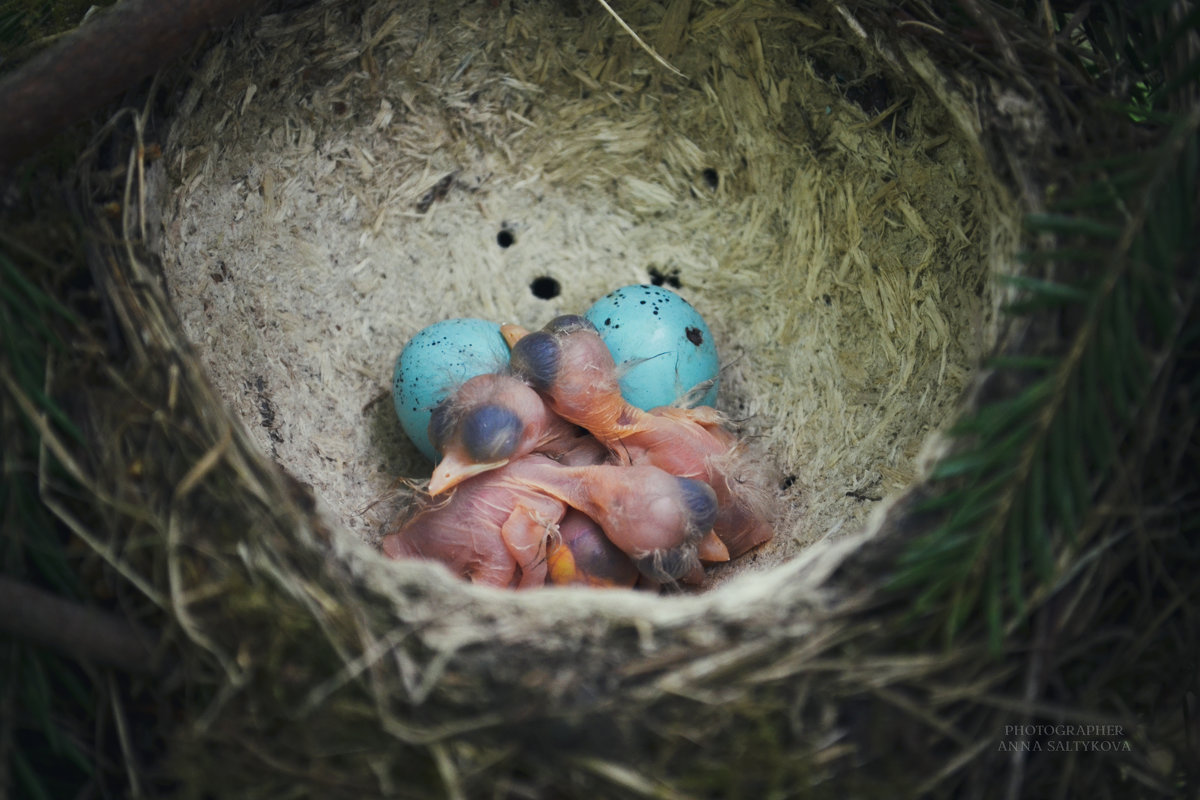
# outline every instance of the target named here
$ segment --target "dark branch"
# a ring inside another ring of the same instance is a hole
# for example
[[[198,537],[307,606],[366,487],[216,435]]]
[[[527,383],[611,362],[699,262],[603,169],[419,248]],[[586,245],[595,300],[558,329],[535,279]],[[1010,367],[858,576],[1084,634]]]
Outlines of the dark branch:
[[[81,26],[0,81],[0,107],[3,111],[3,123],[0,127],[0,173],[9,168],[63,128],[99,110],[110,99],[161,68],[195,42],[201,34],[232,21],[238,14],[258,4],[244,0],[125,0]]]
[[[153,671],[153,636],[116,615],[68,601],[55,594],[0,576],[0,635],[6,635],[55,650],[76,660],[93,661],[134,673],[149,673]]]

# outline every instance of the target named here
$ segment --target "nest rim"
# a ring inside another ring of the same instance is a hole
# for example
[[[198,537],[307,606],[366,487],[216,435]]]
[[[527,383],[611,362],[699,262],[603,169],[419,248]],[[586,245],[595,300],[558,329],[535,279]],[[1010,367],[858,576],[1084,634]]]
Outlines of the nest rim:
[[[166,343],[168,370],[156,385],[170,417],[185,406],[199,410],[192,421],[214,445],[193,450],[193,462],[163,502],[168,516],[196,512],[207,483],[222,468],[253,477],[255,516],[266,534],[248,551],[227,554],[266,584],[290,572],[298,582],[271,586],[276,597],[310,593],[304,602],[334,646],[331,696],[383,666],[347,656],[355,644],[365,653],[394,640],[386,619],[412,626],[437,655],[424,663],[403,707],[409,711],[435,705],[437,693],[447,691],[451,721],[406,729],[393,707],[389,736],[435,761],[445,788],[455,789],[470,754],[445,755],[455,731],[504,731],[507,722],[464,710],[465,703],[437,683],[443,674],[461,668],[470,674],[487,675],[497,657],[515,656],[498,683],[520,687],[517,699],[537,697],[544,687],[529,687],[519,676],[522,670],[534,670],[540,657],[572,640],[587,654],[601,653],[617,632],[635,628],[640,636],[582,670],[582,684],[603,685],[603,673],[656,637],[685,646],[678,658],[693,662],[687,666],[644,667],[658,682],[633,691],[653,703],[662,691],[690,692],[710,703],[722,696],[712,682],[758,657],[775,641],[767,630],[786,629],[794,644],[833,619],[832,638],[850,635],[837,625],[861,608],[888,602],[880,584],[887,578],[870,569],[888,560],[898,546],[926,527],[918,510],[923,481],[877,509],[867,527],[819,547],[810,547],[783,564],[732,578],[730,582],[700,595],[653,597],[627,592],[600,593],[582,588],[551,588],[541,592],[515,593],[462,583],[437,565],[390,563],[367,545],[325,527],[315,515],[310,496],[260,454],[233,420],[202,412],[221,405],[163,299],[158,277],[135,267],[127,274],[108,274],[112,294],[135,307],[147,297],[164,306],[149,319],[125,319],[125,328],[146,334],[129,338],[131,360],[145,366],[161,361]],[[263,679],[253,668],[242,669],[239,648],[216,642],[193,618],[193,603],[207,617],[215,611],[183,589],[184,573],[193,568],[184,557],[172,569],[170,598],[161,597],[163,609],[173,608],[182,631],[181,643],[212,655],[235,694]],[[372,599],[397,598],[396,608],[373,621],[332,608],[361,591]],[[701,617],[709,623],[699,639],[715,631],[717,642],[756,640],[744,650],[706,655],[704,643],[688,645],[690,628]],[[790,663],[774,667],[757,662],[759,678],[766,683],[802,673],[804,646]],[[220,731],[224,708],[232,715],[253,714],[253,702],[226,697],[204,721]],[[561,716],[595,714],[596,706],[569,698],[573,688],[555,685],[551,694],[568,709]],[[539,631],[546,625],[580,628],[552,645],[539,640]],[[443,607],[441,618],[405,616],[404,604]],[[300,553],[271,555],[270,540],[286,533]],[[246,630],[263,630],[268,618],[259,607],[237,610],[252,619]],[[948,445],[936,432],[926,440],[926,464]],[[974,646],[935,661],[942,666],[979,655]],[[601,761],[583,771],[623,785]],[[321,719],[324,709],[308,703],[299,717]],[[191,546],[168,536],[168,546],[178,557]],[[205,729],[191,732],[200,748],[211,747]],[[481,648],[493,651],[473,665],[462,654],[478,655]],[[332,593],[327,589],[341,580],[349,587]],[[735,636],[726,630],[754,619]],[[835,680],[835,697],[850,691]],[[978,675],[992,672],[988,665],[977,665]],[[1018,195],[1028,189],[1017,177]],[[978,391],[986,375],[971,384]]]

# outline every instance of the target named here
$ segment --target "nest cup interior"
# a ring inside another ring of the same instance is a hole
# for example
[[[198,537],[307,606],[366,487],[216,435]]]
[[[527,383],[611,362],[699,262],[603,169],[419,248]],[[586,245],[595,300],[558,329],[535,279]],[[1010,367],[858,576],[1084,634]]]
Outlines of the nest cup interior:
[[[428,323],[452,317],[478,317],[537,328],[559,313],[580,313],[605,293],[629,283],[657,283],[679,292],[708,319],[724,367],[718,405],[774,469],[783,512],[772,544],[718,571],[713,580],[779,565],[806,547],[862,529],[872,511],[919,476],[922,445],[949,420],[992,331],[991,267],[1010,248],[1001,192],[941,98],[846,35],[836,18],[783,3],[621,3],[620,16],[682,75],[657,63],[597,4],[586,2],[503,3],[473,2],[323,3],[258,19],[212,48],[173,122],[161,168],[167,194],[161,248],[170,296],[218,391],[269,455],[314,491],[326,519],[372,544],[406,497],[399,478],[428,476],[430,467],[401,433],[390,395],[393,362],[407,340]]]

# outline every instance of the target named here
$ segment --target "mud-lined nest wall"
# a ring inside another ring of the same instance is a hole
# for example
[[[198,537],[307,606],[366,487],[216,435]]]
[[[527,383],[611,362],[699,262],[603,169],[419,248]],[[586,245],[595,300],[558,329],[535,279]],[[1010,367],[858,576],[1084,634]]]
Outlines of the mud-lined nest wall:
[[[620,11],[682,75],[656,64],[599,6],[550,3],[505,10],[474,2],[325,6],[263,18],[212,49],[168,137],[164,253],[169,294],[216,387],[265,451],[313,490],[333,521],[371,542],[392,512],[397,478],[427,476],[429,468],[398,430],[389,397],[392,362],[409,337],[436,320],[462,315],[538,327],[560,313],[581,313],[593,300],[627,283],[664,283],[690,300],[711,323],[724,366],[720,406],[775,466],[787,510],[775,543],[746,563],[779,564],[828,532],[858,530],[875,504],[913,482],[920,443],[946,420],[991,335],[990,272],[1015,246],[1001,192],[979,167],[980,152],[934,94],[886,74],[872,56],[789,4],[626,6]]]
[[[848,8],[764,2],[713,3],[622,4],[620,15],[679,75],[659,64],[601,8],[588,3],[319,3],[258,18],[220,38],[188,77],[171,118],[157,123],[164,157],[145,166],[147,116],[133,126],[141,140],[126,168],[84,175],[92,198],[125,187],[119,210],[97,221],[111,250],[98,271],[132,365],[86,413],[116,462],[83,480],[134,533],[92,546],[175,623],[162,650],[187,653],[170,679],[189,688],[187,718],[170,732],[168,770],[185,796],[612,796],[769,795],[830,786],[909,791],[936,785],[996,740],[952,711],[971,686],[983,691],[1012,677],[971,644],[934,656],[872,655],[863,643],[883,634],[871,616],[889,605],[874,572],[916,527],[907,488],[917,482],[981,359],[997,340],[994,275],[1014,271],[1018,207],[996,173],[989,108],[915,46],[897,47],[877,14],[871,30]],[[725,366],[719,403],[777,469],[784,511],[774,543],[728,569],[708,592],[666,597],[575,589],[507,593],[464,584],[432,564],[386,562],[372,544],[403,498],[398,479],[429,470],[401,436],[388,397],[391,363],[407,337],[438,318],[476,316],[537,326],[628,282],[660,281],[678,290],[709,319]],[[1010,157],[1044,132],[1013,96],[1008,107]],[[547,299],[530,291],[536,278],[553,277],[562,291]],[[927,680],[923,699],[892,687]],[[140,402],[115,401],[133,386]]]

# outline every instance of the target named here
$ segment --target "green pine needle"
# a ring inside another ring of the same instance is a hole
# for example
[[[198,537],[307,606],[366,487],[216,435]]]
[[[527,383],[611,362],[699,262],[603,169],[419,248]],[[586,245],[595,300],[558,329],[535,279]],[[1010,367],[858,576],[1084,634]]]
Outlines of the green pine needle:
[[[18,797],[75,796],[94,780],[98,768],[86,750],[95,727],[99,693],[83,674],[60,657],[11,641],[7,646],[10,668],[0,673],[3,693],[15,698],[17,729],[13,720],[0,720],[0,725],[9,726],[9,745],[0,756],[6,760]],[[47,364],[52,355],[66,350],[65,331],[76,329],[80,320],[35,279],[51,281],[55,266],[20,243],[0,234],[0,374],[30,400],[63,437],[83,442],[80,430],[46,392]],[[4,454],[0,464],[0,542],[0,570],[18,580],[31,582],[67,598],[81,598],[79,579],[64,550],[61,530],[39,498],[39,432],[32,422],[13,410],[5,391],[6,412],[3,416]],[[52,478],[58,472],[53,463],[48,467]]]
[[[1052,281],[1021,275],[1002,276],[1002,280],[1028,292],[1027,301],[1042,301],[1049,305],[1055,305],[1067,302],[1085,304],[1092,298],[1088,290]]]
[[[1055,353],[998,355],[986,363],[993,370],[1010,372],[1023,388],[1014,395],[991,402],[952,427],[962,446],[935,465],[929,481],[942,490],[920,506],[922,511],[941,514],[941,524],[911,544],[898,560],[893,588],[921,587],[913,605],[915,612],[941,614],[947,643],[976,620],[986,629],[993,652],[1000,651],[1005,631],[1029,613],[1029,597],[1052,582],[1059,555],[1079,546],[1098,491],[1113,477],[1113,467],[1166,353],[1181,346],[1180,299],[1195,278],[1179,254],[1197,253],[1197,156],[1200,152],[1200,110],[1172,120],[1155,151],[1090,165],[1094,179],[1051,211],[1028,216],[1031,233],[1053,235],[1061,245],[1024,258],[1028,265],[1053,264],[1065,277],[1014,276],[1005,280],[1020,294],[1005,310],[1014,315],[1075,319],[1074,328]]]
[[[1077,217],[1058,214],[1029,214],[1026,218],[1027,227],[1034,231],[1049,232],[1067,235],[1080,235],[1115,241],[1121,237],[1122,229],[1114,225],[1083,217]],[[1072,292],[1072,287],[1043,281],[1042,288],[1048,290]],[[1012,281],[1022,283],[1030,280],[1013,276]]]

